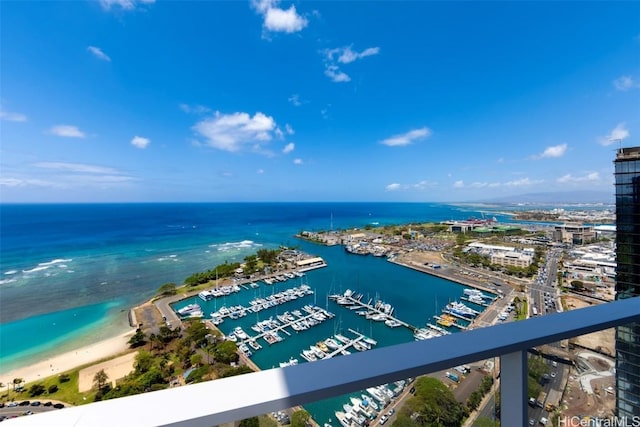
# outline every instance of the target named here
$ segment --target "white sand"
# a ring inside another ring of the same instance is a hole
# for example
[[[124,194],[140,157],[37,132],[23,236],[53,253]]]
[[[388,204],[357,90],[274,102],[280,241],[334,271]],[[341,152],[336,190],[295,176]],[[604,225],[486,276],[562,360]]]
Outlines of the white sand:
[[[89,391],[94,385],[94,378],[97,372],[104,370],[108,377],[108,380],[115,388],[116,380],[124,377],[132,371],[134,367],[134,359],[138,352],[136,351],[124,355],[83,369],[79,373],[79,381],[78,386],[79,392]]]
[[[134,331],[129,331],[118,336],[101,341],[97,343],[82,347],[57,356],[53,356],[35,364],[7,372],[0,372],[0,382],[5,384],[12,383],[14,378],[21,378],[27,383],[58,374],[86,364],[112,356],[125,351],[129,348],[127,343],[129,339],[134,333]]]

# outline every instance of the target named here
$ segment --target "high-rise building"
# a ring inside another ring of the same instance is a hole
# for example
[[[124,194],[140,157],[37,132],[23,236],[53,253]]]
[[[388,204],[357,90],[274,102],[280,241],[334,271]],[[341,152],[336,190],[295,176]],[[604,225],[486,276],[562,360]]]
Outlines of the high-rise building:
[[[616,300],[640,296],[640,147],[619,148],[614,164],[615,169],[617,248]],[[616,387],[617,395],[616,412],[619,417],[640,417],[640,322],[628,325],[616,327]]]

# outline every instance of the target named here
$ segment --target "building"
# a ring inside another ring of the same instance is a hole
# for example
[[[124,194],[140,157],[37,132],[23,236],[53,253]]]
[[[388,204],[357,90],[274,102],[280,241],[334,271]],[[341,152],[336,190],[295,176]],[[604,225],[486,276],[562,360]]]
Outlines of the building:
[[[617,246],[616,300],[640,296],[640,147],[620,148],[614,161],[615,171]],[[632,323],[627,325],[618,326],[616,330],[616,389],[617,395],[616,410],[618,416],[631,418],[640,416],[640,323]]]
[[[592,226],[585,226],[580,223],[564,223],[566,224],[555,226],[553,237],[554,241],[569,244],[580,245],[594,241],[596,238],[596,233]]]
[[[532,256],[528,254],[517,252],[508,252],[504,253],[496,253],[491,255],[491,264],[495,264],[503,266],[510,266],[522,268],[526,268],[530,266],[533,260]]]

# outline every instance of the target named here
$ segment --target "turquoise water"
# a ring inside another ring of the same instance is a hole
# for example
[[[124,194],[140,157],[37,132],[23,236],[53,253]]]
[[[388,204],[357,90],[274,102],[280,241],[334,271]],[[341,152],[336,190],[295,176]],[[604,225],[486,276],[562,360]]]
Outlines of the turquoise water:
[[[130,308],[150,298],[164,282],[180,283],[193,272],[203,271],[225,262],[241,261],[261,248],[276,248],[280,245],[297,246],[307,253],[323,256],[329,267],[308,273],[304,280],[317,291],[315,295],[271,311],[292,310],[309,303],[326,306],[337,315],[334,319],[257,353],[253,360],[265,370],[292,356],[299,358],[302,349],[341,330],[352,328],[374,337],[382,347],[414,339],[405,328],[390,329],[383,325],[369,323],[355,314],[327,301],[327,294],[352,289],[370,298],[379,298],[393,305],[399,318],[415,326],[422,326],[450,300],[458,298],[463,292],[459,285],[389,263],[382,259],[347,254],[341,247],[325,247],[298,240],[293,235],[302,230],[344,229],[374,224],[383,225],[480,217],[484,214],[474,208],[427,203],[215,203],[191,204],[29,205],[0,205],[0,369],[4,372],[127,331],[127,313]],[[287,283],[272,287],[265,286],[228,297],[227,305],[245,304],[259,293],[275,292]],[[314,404],[307,406],[319,423],[334,417],[334,406],[341,406],[345,401]],[[238,321],[248,332],[252,324],[270,314],[263,311],[253,319],[248,316]],[[218,300],[205,307],[208,313],[224,302]],[[221,327],[228,332],[234,323],[227,321]],[[509,218],[496,214],[501,221]]]
[[[0,364],[5,372],[24,365],[25,362],[41,360],[76,348],[80,345],[96,342],[100,337],[105,338],[113,335],[113,324],[109,314],[117,305],[116,303],[103,303],[79,307],[33,317],[23,320],[3,324],[0,330],[0,347],[6,350],[7,355],[0,360]],[[115,324],[118,330],[123,326]]]

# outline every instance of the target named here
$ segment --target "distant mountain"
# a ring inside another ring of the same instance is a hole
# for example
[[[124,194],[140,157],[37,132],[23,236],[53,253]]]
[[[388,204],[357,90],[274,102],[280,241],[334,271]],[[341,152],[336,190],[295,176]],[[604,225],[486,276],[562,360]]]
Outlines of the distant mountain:
[[[598,203],[611,204],[615,203],[615,198],[613,192],[587,191],[568,191],[564,192],[554,192],[536,193],[508,196],[497,198],[480,200],[477,202],[503,204],[516,204],[520,203],[529,204],[590,204]]]

